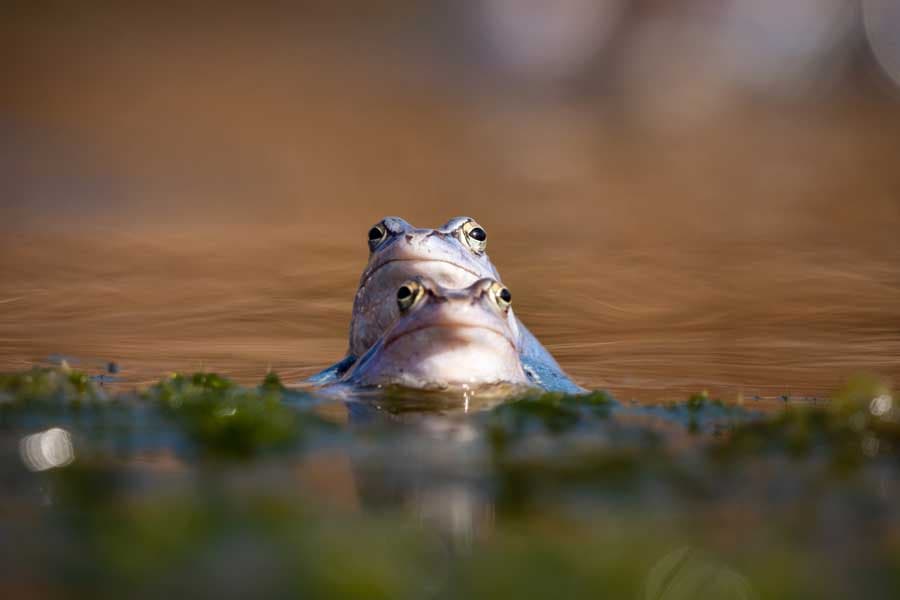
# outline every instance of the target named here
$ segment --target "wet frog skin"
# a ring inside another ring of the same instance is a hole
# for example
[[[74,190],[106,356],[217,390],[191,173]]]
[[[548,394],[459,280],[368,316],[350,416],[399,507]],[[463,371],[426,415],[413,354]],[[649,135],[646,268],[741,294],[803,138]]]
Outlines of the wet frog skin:
[[[416,228],[399,217],[386,217],[368,229],[367,240],[370,254],[368,262],[362,273],[354,301],[347,357],[311,378],[310,383],[322,385],[337,381],[375,344],[380,337],[400,316],[394,296],[399,286],[404,282],[420,276],[445,289],[463,289],[482,279],[500,280],[499,273],[487,254],[487,231],[471,217],[455,217],[436,229]],[[585,391],[567,376],[555,360],[528,329],[509,311],[516,323],[518,334],[517,345],[525,373],[532,383],[547,390],[577,393]]]
[[[399,314],[398,318],[341,380],[359,386],[398,386],[415,389],[472,389],[480,386],[504,383],[525,386],[534,386],[526,374],[520,358],[518,324],[510,309],[512,298],[510,291],[496,280],[484,278],[463,289],[446,289],[428,278],[418,277],[400,285],[395,293],[395,301]]]

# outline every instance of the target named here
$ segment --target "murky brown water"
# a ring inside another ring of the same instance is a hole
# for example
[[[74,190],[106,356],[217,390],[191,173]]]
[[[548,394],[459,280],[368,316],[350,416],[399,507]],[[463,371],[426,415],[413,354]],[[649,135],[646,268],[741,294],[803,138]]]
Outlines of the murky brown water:
[[[514,223],[485,222],[493,236],[493,254],[508,285],[515,290],[519,314],[580,383],[643,399],[672,398],[700,388],[727,395],[823,395],[851,373],[863,370],[900,376],[899,262],[842,246],[814,250],[795,240],[781,244],[734,241],[667,243],[642,238],[610,247],[581,235],[568,239],[556,233],[562,225],[539,226],[515,236]],[[57,353],[73,358],[92,371],[109,359],[119,362],[127,379],[147,383],[172,370],[214,369],[248,382],[259,379],[269,366],[291,379],[300,379],[342,356],[355,281],[366,257],[361,235],[372,218],[362,210],[346,216],[347,228],[328,228],[327,235],[301,227],[231,226],[187,232],[93,230],[70,233],[21,233],[13,235],[3,259],[3,308],[0,318],[3,369],[18,369]]]
[[[27,18],[13,33],[26,83],[11,87],[2,104],[6,133],[0,142],[5,175],[0,271],[0,369],[18,369],[60,354],[91,370],[117,360],[127,381],[147,383],[173,370],[209,369],[254,382],[270,367],[297,381],[342,356],[356,280],[366,258],[364,232],[387,213],[432,227],[459,213],[476,217],[490,232],[489,252],[516,298],[517,312],[579,383],[641,400],[669,399],[702,389],[726,396],[824,396],[850,374],[865,370],[900,379],[900,120],[894,101],[844,92],[822,102],[730,103],[663,123],[619,94],[528,97],[442,79],[419,53],[392,52],[385,31],[354,38],[262,28],[169,31],[163,44],[146,25],[94,40],[87,24],[54,22],[29,30]]]

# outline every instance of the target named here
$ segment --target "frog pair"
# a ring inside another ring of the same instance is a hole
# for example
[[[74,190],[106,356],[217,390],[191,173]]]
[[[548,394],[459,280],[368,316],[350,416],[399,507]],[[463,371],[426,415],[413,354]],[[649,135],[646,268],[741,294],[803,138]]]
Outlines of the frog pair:
[[[441,388],[502,383],[534,386],[550,391],[577,393],[584,391],[565,374],[555,360],[513,313],[511,292],[500,282],[499,274],[486,253],[487,233],[473,218],[456,217],[437,229],[419,229],[396,217],[387,217],[368,230],[369,261],[361,276],[353,307],[348,354],[344,359],[308,380],[319,385],[341,382],[363,386],[394,384],[412,388]]]

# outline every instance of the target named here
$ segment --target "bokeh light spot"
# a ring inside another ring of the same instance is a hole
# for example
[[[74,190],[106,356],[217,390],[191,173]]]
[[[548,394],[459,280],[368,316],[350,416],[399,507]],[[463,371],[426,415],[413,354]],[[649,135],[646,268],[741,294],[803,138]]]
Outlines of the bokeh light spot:
[[[66,430],[59,428],[52,428],[45,431],[26,436],[20,442],[19,448],[21,457],[26,467],[33,471],[42,471],[57,467],[61,467],[70,464],[74,459],[74,449],[70,435]]]
[[[888,394],[882,394],[872,399],[869,409],[872,415],[877,416],[883,416],[890,412],[892,408],[892,397]]]
[[[885,73],[896,85],[900,86],[900,3],[895,0],[863,0],[862,7],[866,35],[874,57]]]

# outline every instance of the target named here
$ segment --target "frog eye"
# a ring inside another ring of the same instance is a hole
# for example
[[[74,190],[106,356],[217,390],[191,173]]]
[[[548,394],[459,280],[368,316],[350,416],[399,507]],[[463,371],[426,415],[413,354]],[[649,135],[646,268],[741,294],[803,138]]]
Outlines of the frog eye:
[[[471,220],[462,225],[463,239],[473,251],[480,254],[485,251],[487,242],[487,232],[476,222]]]
[[[369,230],[368,235],[368,243],[371,251],[378,246],[387,236],[387,229],[382,223],[378,223]]]
[[[418,282],[414,280],[410,280],[401,285],[397,291],[397,302],[399,310],[402,312],[409,310],[422,296],[424,291],[422,285]]]
[[[495,282],[491,286],[490,290],[493,298],[498,307],[503,311],[507,311],[510,307],[512,298],[511,293],[508,288],[499,283]]]

